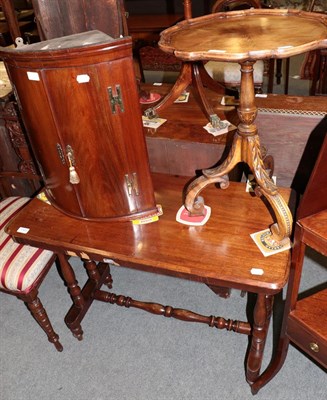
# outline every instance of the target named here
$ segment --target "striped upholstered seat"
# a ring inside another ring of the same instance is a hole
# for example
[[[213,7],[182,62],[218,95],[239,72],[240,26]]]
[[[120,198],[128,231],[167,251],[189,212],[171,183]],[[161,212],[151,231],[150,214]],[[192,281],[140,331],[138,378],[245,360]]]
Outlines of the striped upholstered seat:
[[[5,233],[4,229],[7,224],[15,215],[30,199],[25,197],[10,197],[0,202],[0,250],[1,254],[0,265],[0,288],[12,291],[17,291],[27,293],[33,288],[35,283],[45,267],[53,255],[52,252],[20,244],[15,243],[10,236]]]
[[[58,351],[62,350],[58,335],[54,331],[41,302],[38,297],[38,288],[55,259],[55,255],[50,251],[16,243],[13,240],[5,231],[5,227],[10,221],[24,206],[30,199],[25,197],[10,197],[0,201],[0,290],[6,293],[15,295],[26,303],[31,312],[48,336],[48,340],[54,344]]]

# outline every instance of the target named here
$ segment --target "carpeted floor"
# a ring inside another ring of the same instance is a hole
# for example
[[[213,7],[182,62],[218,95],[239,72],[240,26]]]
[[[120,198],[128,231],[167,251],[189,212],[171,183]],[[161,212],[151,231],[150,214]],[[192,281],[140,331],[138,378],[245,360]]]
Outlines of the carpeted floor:
[[[41,287],[40,296],[65,349],[62,353],[56,352],[54,346],[48,343],[44,334],[32,318],[22,302],[11,296],[0,293],[0,400],[108,400],[201,400],[218,399],[245,400],[253,398],[244,376],[244,359],[248,341],[246,336],[230,332],[216,330],[203,325],[187,323],[148,314],[140,310],[128,309],[97,302],[92,307],[83,322],[84,340],[80,342],[74,339],[64,323],[63,318],[70,305],[71,301],[54,267]],[[233,291],[230,300],[220,299],[203,284],[116,267],[113,270],[114,286],[113,291],[118,294],[125,294],[137,299],[155,301],[177,307],[185,307],[208,315],[212,314],[232,318],[244,319],[246,299],[241,297],[239,291]],[[285,365],[279,374],[255,396],[259,400],[325,400],[327,380],[325,372],[291,345]],[[327,261],[311,251],[306,258],[301,291],[327,280]],[[80,285],[85,279],[85,273],[79,260],[72,259]],[[272,332],[271,328],[264,359],[264,368],[268,363],[272,347]],[[277,301],[277,311],[282,309]],[[276,317],[272,327],[277,326]]]

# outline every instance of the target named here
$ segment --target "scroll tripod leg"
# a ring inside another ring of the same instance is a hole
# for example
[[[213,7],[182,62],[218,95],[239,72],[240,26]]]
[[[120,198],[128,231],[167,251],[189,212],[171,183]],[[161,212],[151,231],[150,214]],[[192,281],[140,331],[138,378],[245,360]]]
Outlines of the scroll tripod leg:
[[[277,187],[270,177],[264,166],[264,163],[262,159],[259,138],[258,134],[254,136],[247,138],[246,149],[244,152],[244,158],[253,173],[258,186],[255,190],[256,194],[265,196],[265,197],[270,204],[275,214],[277,221],[275,224],[270,227],[270,233],[266,234],[260,239],[270,248],[277,249],[286,242],[291,234],[293,220],[289,208],[284,199],[280,194]]]
[[[234,139],[232,147],[226,160],[219,166],[215,168],[203,170],[203,175],[197,178],[189,184],[186,190],[186,194],[184,204],[187,210],[192,214],[203,214],[204,203],[196,201],[200,193],[206,186],[212,183],[220,183],[220,187],[224,189],[228,188],[229,184],[228,173],[235,167],[237,163],[241,161],[240,157],[242,144],[242,139],[240,136],[236,135]]]
[[[149,118],[154,118],[158,116],[158,113],[162,111],[167,107],[173,103],[192,82],[192,63],[188,62],[184,62],[179,76],[170,92],[155,106],[147,109],[144,111],[144,115]]]

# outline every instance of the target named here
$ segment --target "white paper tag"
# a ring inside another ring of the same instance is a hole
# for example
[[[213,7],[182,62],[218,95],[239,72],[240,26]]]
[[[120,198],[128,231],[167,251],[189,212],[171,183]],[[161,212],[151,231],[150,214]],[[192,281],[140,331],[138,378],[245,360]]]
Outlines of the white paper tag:
[[[183,206],[185,205],[181,206],[176,215],[176,221],[185,225],[194,226],[201,226],[205,224],[209,219],[211,214],[211,210],[210,206],[204,205],[204,215],[195,215],[191,216],[187,209]]]
[[[264,270],[260,268],[252,268],[250,272],[251,272],[252,275],[256,275],[260,276],[264,274]]]
[[[27,76],[29,80],[34,81],[40,81],[39,74],[37,72],[27,71]]]
[[[224,120],[220,122],[222,122],[227,124],[228,125],[224,128],[214,128],[211,123],[209,123],[205,126],[203,127],[206,131],[214,136],[218,136],[228,132],[229,128],[231,125],[230,121]]]
[[[121,265],[119,264],[113,260],[108,258],[104,258],[103,261],[103,262],[114,265],[119,266]]]
[[[30,229],[29,228],[21,227],[17,229],[17,232],[20,233],[26,234],[28,233]]]
[[[82,75],[77,75],[76,79],[78,83],[86,83],[90,81],[90,76],[86,74],[80,74]]]
[[[289,238],[286,238],[281,242],[270,240],[271,234],[270,229],[266,229],[252,234],[249,234],[261,252],[265,257],[273,255],[283,251],[289,250],[291,247],[291,243]]]
[[[188,92],[183,92],[178,98],[178,99],[173,102],[175,103],[186,103],[188,102],[190,93]]]
[[[161,125],[167,121],[167,119],[159,118],[150,118],[143,116],[142,117],[143,126],[147,128],[151,128],[156,129],[160,127]]]

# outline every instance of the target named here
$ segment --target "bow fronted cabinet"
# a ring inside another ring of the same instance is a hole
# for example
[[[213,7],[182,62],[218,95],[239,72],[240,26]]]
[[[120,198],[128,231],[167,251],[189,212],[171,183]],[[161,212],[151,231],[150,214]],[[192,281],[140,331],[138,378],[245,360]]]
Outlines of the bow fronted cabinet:
[[[46,195],[54,206],[70,216],[91,220],[111,219],[116,220],[128,220],[148,216],[157,213],[143,129],[142,118],[132,57],[132,43],[129,37],[115,39],[99,31],[90,31],[19,47],[13,49],[1,48],[0,53],[6,66],[28,134],[45,186]]]

